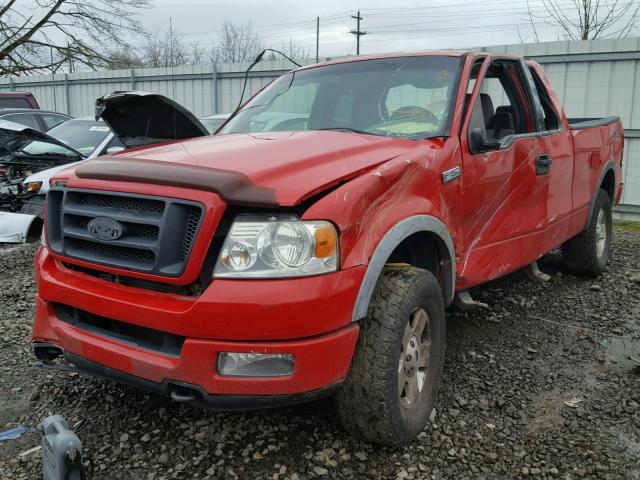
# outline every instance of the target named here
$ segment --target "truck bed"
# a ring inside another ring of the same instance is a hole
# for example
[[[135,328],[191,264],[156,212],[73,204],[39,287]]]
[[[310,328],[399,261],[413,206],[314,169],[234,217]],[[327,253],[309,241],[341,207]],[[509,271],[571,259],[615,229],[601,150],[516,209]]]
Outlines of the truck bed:
[[[607,117],[599,118],[595,117],[589,118],[567,118],[569,126],[572,130],[577,130],[595,127],[608,125],[619,121],[621,119],[617,116],[609,116]]]

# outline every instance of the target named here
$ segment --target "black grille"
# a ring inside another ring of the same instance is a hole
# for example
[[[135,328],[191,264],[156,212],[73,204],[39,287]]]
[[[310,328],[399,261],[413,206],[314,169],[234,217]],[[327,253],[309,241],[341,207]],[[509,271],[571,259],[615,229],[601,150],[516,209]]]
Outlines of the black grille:
[[[128,260],[133,260],[139,262],[153,262],[154,258],[154,254],[152,251],[107,244],[95,243],[87,241],[73,239],[67,250],[77,250],[94,254],[99,257],[117,257]]]
[[[128,194],[60,188],[50,190],[47,200],[46,228],[49,245],[54,252],[72,258],[96,264],[172,277],[179,276],[184,270],[201,225],[204,210],[201,204],[184,200]],[[111,226],[116,225],[117,234],[112,237],[101,237],[90,224],[95,219],[107,220]]]
[[[195,238],[198,228],[200,220],[200,211],[195,208],[191,208],[187,216],[187,219],[184,238],[181,249],[181,260],[187,258],[192,244]]]
[[[179,356],[185,339],[184,337],[161,331],[124,322],[95,315],[86,311],[62,304],[54,304],[54,310],[58,319],[75,327],[92,333],[141,348],[173,356]]]
[[[165,205],[162,201],[140,198],[135,198],[97,194],[85,193],[78,196],[78,204],[89,207],[101,209],[107,209],[122,210],[137,213],[145,213],[159,215],[163,213]]]

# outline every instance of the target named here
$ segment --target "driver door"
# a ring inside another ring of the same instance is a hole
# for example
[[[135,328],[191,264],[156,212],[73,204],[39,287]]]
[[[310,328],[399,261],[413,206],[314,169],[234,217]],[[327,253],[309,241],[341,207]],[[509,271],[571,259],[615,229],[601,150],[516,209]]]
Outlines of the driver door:
[[[542,154],[537,136],[530,92],[520,62],[516,60],[487,57],[479,69],[467,96],[467,107],[461,137],[463,163],[462,190],[460,205],[460,235],[461,241],[458,275],[462,277],[458,283],[465,288],[498,277],[522,267],[536,259],[541,248],[539,242],[547,221],[548,181],[536,175],[536,159]]]

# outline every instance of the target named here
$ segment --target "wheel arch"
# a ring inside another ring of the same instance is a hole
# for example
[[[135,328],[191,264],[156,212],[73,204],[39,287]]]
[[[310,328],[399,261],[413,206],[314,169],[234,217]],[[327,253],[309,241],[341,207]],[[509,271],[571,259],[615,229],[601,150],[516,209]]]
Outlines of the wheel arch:
[[[604,166],[601,171],[597,181],[593,192],[586,224],[584,228],[588,228],[591,217],[592,218],[596,203],[597,196],[600,189],[604,189],[607,193],[611,201],[612,206],[615,199],[616,189],[615,164],[613,160],[609,160]]]
[[[357,296],[351,321],[356,321],[366,316],[371,299],[377,282],[384,267],[396,252],[405,245],[411,249],[424,245],[424,248],[435,247],[441,269],[441,276],[440,280],[445,305],[449,305],[453,300],[455,281],[455,255],[453,241],[444,223],[435,217],[428,215],[416,215],[404,219],[393,226],[382,238],[375,249],[371,257]],[[422,266],[419,262],[429,262],[431,257],[427,256],[417,260],[417,266]],[[410,246],[407,242],[411,242]]]

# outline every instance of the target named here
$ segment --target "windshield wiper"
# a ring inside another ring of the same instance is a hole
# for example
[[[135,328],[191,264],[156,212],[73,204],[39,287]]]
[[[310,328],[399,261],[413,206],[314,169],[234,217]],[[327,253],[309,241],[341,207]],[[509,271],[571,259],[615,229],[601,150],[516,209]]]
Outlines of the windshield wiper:
[[[368,131],[356,129],[348,127],[325,127],[321,128],[317,128],[312,130],[319,130],[342,131],[355,133],[362,134],[378,136],[387,136],[387,135],[379,133],[375,133]]]
[[[72,152],[68,154],[64,153],[44,152],[40,153],[35,153],[33,154],[22,151],[18,151],[13,154],[22,157],[33,158],[44,157],[67,158],[83,158]]]

